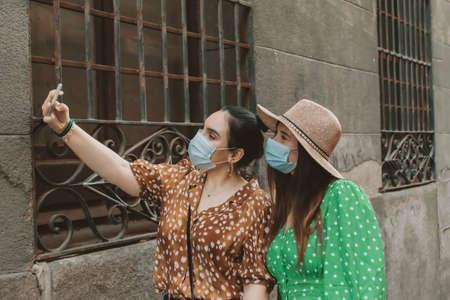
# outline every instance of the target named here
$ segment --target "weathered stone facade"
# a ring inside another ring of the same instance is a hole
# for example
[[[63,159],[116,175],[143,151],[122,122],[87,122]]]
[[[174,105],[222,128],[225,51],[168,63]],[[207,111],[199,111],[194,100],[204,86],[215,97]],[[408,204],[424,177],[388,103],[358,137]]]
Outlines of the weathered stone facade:
[[[384,237],[386,259],[388,299],[450,299],[450,229],[446,230],[450,224],[450,98],[450,2],[445,0],[432,0],[432,42],[433,98],[434,102],[436,183],[395,192],[378,193],[381,183],[380,101],[377,54],[377,33],[376,0],[323,0],[319,1],[295,0],[253,0],[257,102],[278,113],[283,112],[301,98],[313,99],[334,111],[343,124],[344,136],[331,160],[346,176],[363,186],[371,197]],[[34,224],[33,173],[31,151],[31,118],[32,114],[29,3],[25,0],[3,0],[0,9],[0,154],[0,299],[159,299],[152,286],[152,266],[155,242],[147,242],[44,263],[33,263],[35,244]]]

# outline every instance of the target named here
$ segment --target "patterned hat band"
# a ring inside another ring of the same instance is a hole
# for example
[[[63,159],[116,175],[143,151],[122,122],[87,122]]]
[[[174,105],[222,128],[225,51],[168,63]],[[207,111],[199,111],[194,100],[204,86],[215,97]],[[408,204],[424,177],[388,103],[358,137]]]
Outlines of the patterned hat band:
[[[287,121],[290,128],[292,129],[297,133],[311,146],[323,157],[327,160],[329,159],[329,155],[323,150],[301,129],[293,122],[290,119],[283,115],[280,116]]]

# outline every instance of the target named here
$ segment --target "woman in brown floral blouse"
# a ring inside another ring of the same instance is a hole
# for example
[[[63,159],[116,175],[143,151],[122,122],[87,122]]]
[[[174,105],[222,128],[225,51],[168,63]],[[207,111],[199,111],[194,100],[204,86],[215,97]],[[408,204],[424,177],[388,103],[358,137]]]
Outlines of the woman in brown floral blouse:
[[[263,155],[263,139],[256,116],[247,110],[235,107],[226,107],[210,115],[205,121],[204,126],[190,143],[189,150],[191,161],[183,160],[176,164],[152,164],[142,159],[130,163],[93,138],[70,120],[68,107],[64,104],[57,102],[51,115],[47,116],[55,90],[50,92],[42,107],[44,121],[58,134],[62,133],[64,142],[94,171],[107,181],[116,185],[131,195],[158,202],[161,208],[154,276],[154,284],[157,290],[166,294],[165,299],[267,299],[273,281],[265,266],[265,241],[269,228],[272,204],[269,197],[259,186],[255,178],[247,182],[238,171]],[[191,256],[188,255],[187,234],[190,234]]]

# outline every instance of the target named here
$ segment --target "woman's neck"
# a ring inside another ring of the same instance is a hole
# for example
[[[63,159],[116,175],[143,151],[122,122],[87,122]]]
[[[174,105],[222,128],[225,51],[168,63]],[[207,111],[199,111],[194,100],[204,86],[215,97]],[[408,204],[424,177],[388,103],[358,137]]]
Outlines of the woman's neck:
[[[207,180],[208,186],[213,187],[223,186],[228,184],[232,185],[242,183],[244,180],[235,172],[229,173],[229,169],[227,165],[225,166],[220,166],[215,168],[208,171],[207,172]]]

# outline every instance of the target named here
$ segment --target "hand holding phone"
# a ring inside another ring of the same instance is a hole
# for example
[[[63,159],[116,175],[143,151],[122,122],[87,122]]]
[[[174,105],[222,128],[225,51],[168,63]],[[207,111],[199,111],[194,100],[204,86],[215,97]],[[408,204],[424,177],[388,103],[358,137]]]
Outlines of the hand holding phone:
[[[47,116],[50,116],[53,111],[55,103],[59,96],[59,94],[62,89],[62,83],[58,83],[56,91],[53,97],[48,111]]]
[[[62,96],[63,93],[62,88],[62,84],[58,84],[57,89],[50,91],[42,106],[42,110],[43,122],[47,123],[50,128],[58,134],[64,131],[70,122],[69,109],[67,105],[63,103],[57,102],[58,96]]]

